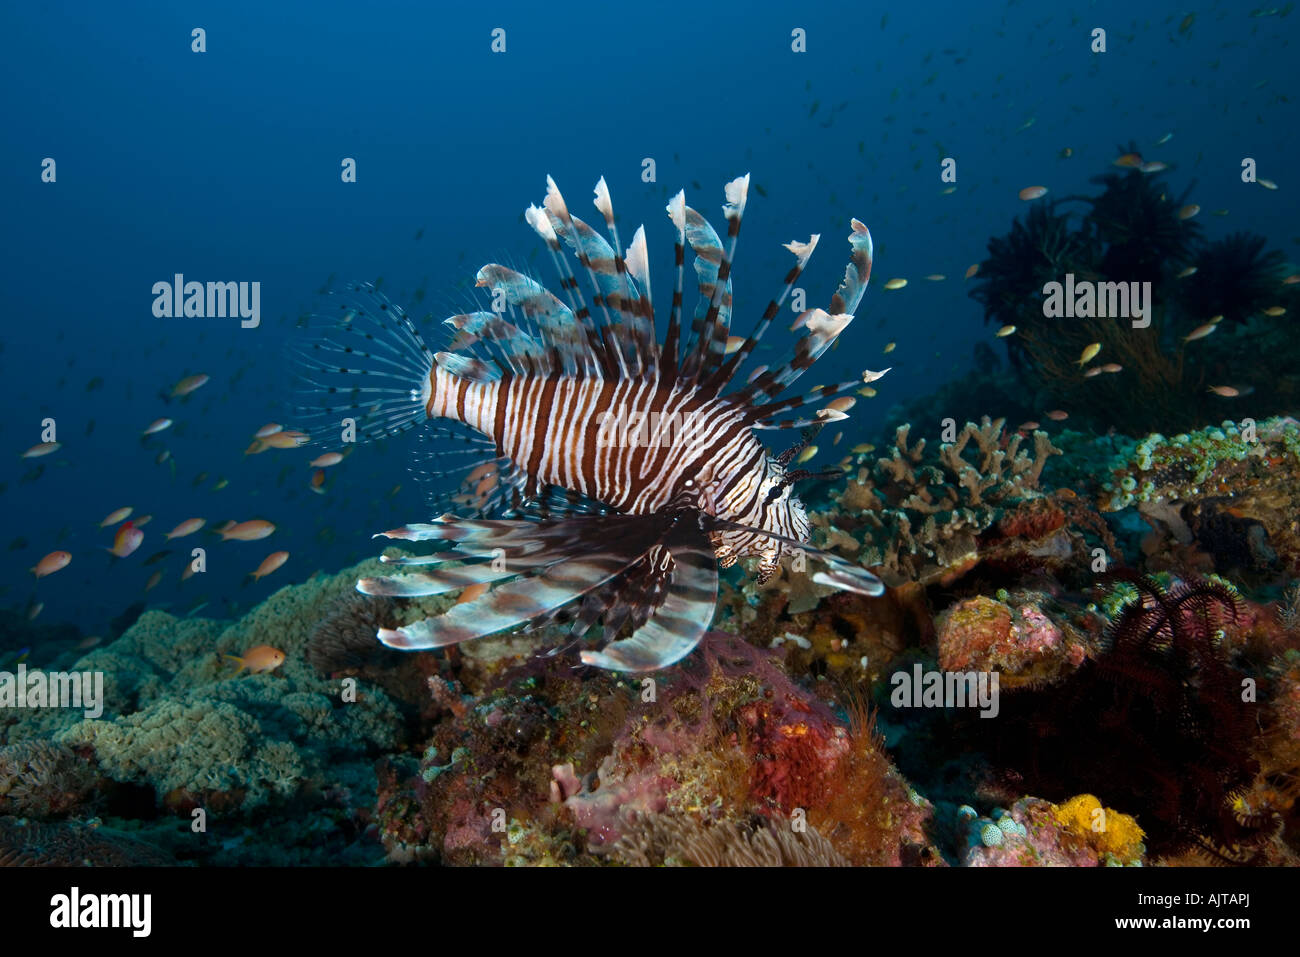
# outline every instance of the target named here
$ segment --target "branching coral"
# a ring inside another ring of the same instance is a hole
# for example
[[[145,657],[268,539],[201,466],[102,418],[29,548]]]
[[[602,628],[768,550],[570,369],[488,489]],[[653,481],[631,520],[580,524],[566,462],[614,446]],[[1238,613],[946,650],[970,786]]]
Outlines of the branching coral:
[[[1005,508],[1036,496],[1040,475],[1049,457],[1059,453],[1045,432],[1034,432],[1031,450],[1023,446],[1025,436],[1004,432],[1004,420],[983,418],[980,424],[967,423],[950,443],[940,443],[936,452],[926,455],[926,439],[910,442],[910,425],[899,426],[891,453],[869,464],[863,460],[843,491],[832,494],[833,510],[811,514],[822,543],[873,567],[891,586],[907,581],[930,581],[968,566],[977,559],[977,538],[1003,515]]]

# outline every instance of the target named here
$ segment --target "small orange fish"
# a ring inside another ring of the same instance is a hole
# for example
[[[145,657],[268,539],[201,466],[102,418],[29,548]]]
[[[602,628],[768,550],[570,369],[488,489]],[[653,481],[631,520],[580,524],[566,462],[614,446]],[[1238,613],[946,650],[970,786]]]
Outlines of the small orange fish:
[[[1117,373],[1122,371],[1123,366],[1117,363],[1108,363],[1100,367],[1101,371],[1105,373]]]
[[[35,458],[44,456],[52,453],[61,448],[61,443],[57,442],[43,442],[31,447],[21,454],[21,458]]]
[[[1222,397],[1237,397],[1241,394],[1237,388],[1229,386],[1210,386],[1208,390],[1213,393]]]
[[[1140,154],[1132,152],[1121,155],[1113,161],[1113,165],[1124,168],[1137,168],[1143,166],[1143,160]]]
[[[133,511],[133,507],[127,506],[114,510],[99,523],[99,527],[103,528],[115,525],[129,517]]]
[[[1197,215],[1200,211],[1200,206],[1195,204],[1189,204],[1181,207],[1177,213],[1178,219],[1183,220],[1189,219]]]
[[[150,513],[142,516],[138,516],[133,520],[136,528],[142,528],[151,521],[153,516]]]
[[[163,572],[160,568],[152,574],[146,583],[144,591],[147,593],[157,586],[161,581],[163,576]]]
[[[325,480],[325,472],[321,469],[317,469],[313,474],[310,483],[310,489],[319,494],[325,494],[323,487]]]
[[[197,374],[182,378],[173,387],[170,394],[171,398],[181,397],[190,394],[210,381],[210,377],[205,374]]]
[[[482,582],[470,585],[464,588],[454,604],[459,605],[473,601],[480,597],[487,592],[490,586],[488,582]]]
[[[134,552],[140,545],[143,539],[143,532],[136,528],[134,522],[126,521],[118,530],[115,536],[113,548],[105,549],[118,558],[125,558]]]
[[[970,279],[978,273],[980,265],[978,262],[968,267],[964,275],[964,279]]]
[[[222,540],[255,541],[267,537],[275,531],[276,527],[273,523],[265,520],[252,520],[241,523],[227,525],[219,530]]]
[[[331,452],[320,455],[309,463],[309,467],[316,468],[326,468],[340,463],[343,459],[343,454],[335,452]]]
[[[1271,317],[1277,317],[1285,314],[1287,310],[1282,306],[1272,306],[1263,310],[1264,314]]]
[[[1026,432],[1030,432],[1040,428],[1040,422],[1030,420],[1023,423],[1018,427],[1017,431]]]
[[[1142,173],[1151,173],[1163,171],[1168,168],[1166,163],[1159,161],[1144,162],[1138,167]]]
[[[259,645],[247,650],[243,656],[227,655],[221,656],[236,663],[240,666],[233,675],[238,675],[246,670],[250,674],[259,674],[272,672],[284,662],[286,657],[283,651],[267,645]]]
[[[1282,285],[1291,285],[1300,283],[1300,272],[1286,276],[1282,281]]]
[[[746,340],[746,337],[740,336],[729,336],[726,342],[724,352],[727,356],[733,354],[739,350]]]
[[[924,277],[927,281],[937,282],[946,280],[946,276],[943,274],[934,273],[936,274],[929,274]]]
[[[163,537],[168,540],[175,538],[183,537],[198,531],[206,524],[205,520],[201,518],[194,518],[183,521],[179,524],[170,532]]]
[[[1175,278],[1181,279],[1190,277],[1196,273],[1199,267],[1194,266],[1189,266],[1177,273]]]
[[[173,424],[173,420],[168,418],[159,418],[150,424],[140,435],[146,436],[158,433],[167,429]]]
[[[270,574],[279,568],[288,560],[290,552],[286,551],[277,551],[267,556],[255,571],[251,573],[253,579],[258,580]]]
[[[1069,418],[1067,411],[1057,409],[1047,412],[1046,416],[1053,421],[1063,421]]]
[[[1208,322],[1194,329],[1190,334],[1182,338],[1184,342],[1189,342],[1205,338],[1214,332],[1217,328],[1216,322]]]
[[[262,439],[283,430],[283,426],[277,423],[269,423],[258,430],[255,434],[255,438]]]
[[[53,551],[42,558],[30,571],[38,579],[46,576],[64,568],[70,563],[72,555],[66,551]]]
[[[1040,185],[1026,187],[1020,190],[1018,194],[1020,200],[1025,201],[1031,201],[1040,198],[1048,193],[1048,188]]]
[[[258,440],[265,447],[277,449],[285,449],[301,447],[309,441],[309,436],[301,431],[281,430]]]
[[[1086,378],[1090,378],[1099,375],[1104,371],[1102,367],[1098,366],[1087,369],[1082,375]]]
[[[894,278],[885,282],[884,287],[885,290],[896,290],[906,287],[908,281],[904,278]]]

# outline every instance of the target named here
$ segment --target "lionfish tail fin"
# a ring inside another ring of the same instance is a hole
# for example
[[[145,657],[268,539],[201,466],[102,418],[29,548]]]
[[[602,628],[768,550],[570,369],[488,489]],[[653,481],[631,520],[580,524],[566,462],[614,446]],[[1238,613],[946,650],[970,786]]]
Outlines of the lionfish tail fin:
[[[319,335],[302,345],[291,347],[292,368],[299,400],[295,405],[296,423],[311,436],[338,436],[346,418],[355,424],[355,441],[379,439],[411,429],[426,419],[436,359],[413,321],[400,307],[390,302],[369,283],[349,285],[330,294],[330,310],[311,316],[306,326]]]

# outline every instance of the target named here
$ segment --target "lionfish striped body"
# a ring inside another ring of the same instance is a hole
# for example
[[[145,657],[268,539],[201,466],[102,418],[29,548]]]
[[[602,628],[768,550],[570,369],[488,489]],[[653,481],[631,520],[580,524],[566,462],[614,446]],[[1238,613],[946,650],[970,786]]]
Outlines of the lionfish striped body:
[[[718,589],[717,568],[756,555],[760,582],[774,574],[784,554],[821,566],[813,580],[872,596],[884,588],[868,571],[809,546],[809,521],[792,485],[811,474],[786,467],[819,427],[844,415],[849,399],[830,401],[810,418],[777,421],[776,417],[851,390],[884,374],[875,373],[786,400],[777,397],[827,349],[851,319],[870,278],[872,243],[865,226],[853,220],[851,262],[828,310],[807,310],[794,323],[804,331],[786,365],[756,370],[739,389],[731,382],[781,309],[819,240],[787,244],[797,262],[747,340],[730,351],[731,265],[750,181],[747,175],[726,185],[727,244],[678,192],[667,208],[676,232],[676,284],[665,339],[657,341],[643,226],[623,256],[604,178],[594,192],[611,241],[571,214],[552,180],[542,207],[530,207],[525,218],[548,246],[561,275],[563,300],[512,268],[492,264],[478,271],[477,284],[492,293],[494,310],[465,313],[444,321],[454,332],[448,351],[432,353],[407,315],[364,285],[343,296],[336,340],[317,343],[308,351],[308,383],[329,395],[323,415],[354,417],[363,436],[376,439],[437,418],[463,423],[488,455],[451,500],[472,512],[382,533],[389,538],[450,543],[451,549],[392,561],[422,571],[358,581],[358,590],[371,595],[424,596],[490,583],[491,590],[434,618],[377,634],[391,648],[415,649],[442,647],[520,626],[568,619],[577,638],[601,621],[606,646],[580,655],[584,664],[640,672],[670,665],[691,651],[711,623]],[[691,247],[701,297],[688,328],[682,318],[685,247]],[[777,458],[769,455],[755,430],[802,428],[803,442]],[[567,244],[587,273],[594,294],[590,308],[563,252]]]

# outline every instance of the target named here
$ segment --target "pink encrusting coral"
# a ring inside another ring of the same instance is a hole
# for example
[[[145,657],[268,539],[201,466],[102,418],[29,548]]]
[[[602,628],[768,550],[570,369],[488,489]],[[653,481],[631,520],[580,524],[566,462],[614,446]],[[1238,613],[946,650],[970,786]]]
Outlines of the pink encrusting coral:
[[[439,725],[415,779],[384,774],[380,802],[380,831],[393,860],[431,859],[449,863],[568,863],[727,860],[709,850],[723,834],[743,836],[748,849],[739,859],[885,864],[939,858],[923,833],[930,810],[893,768],[861,705],[849,725],[782,670],[784,650],[760,648],[732,635],[711,631],[691,659],[641,682],[599,674],[580,680],[556,658],[537,659],[502,675],[462,714],[453,713]],[[661,847],[674,834],[695,851]],[[795,827],[807,829],[807,839],[786,840]]]
[[[1051,618],[1043,609],[1041,600],[1019,600],[1013,604],[993,598],[980,596],[961,600],[938,617],[939,666],[946,671],[996,671],[1005,687],[1054,680],[1081,664],[1087,654],[1087,642],[1070,624]]]

